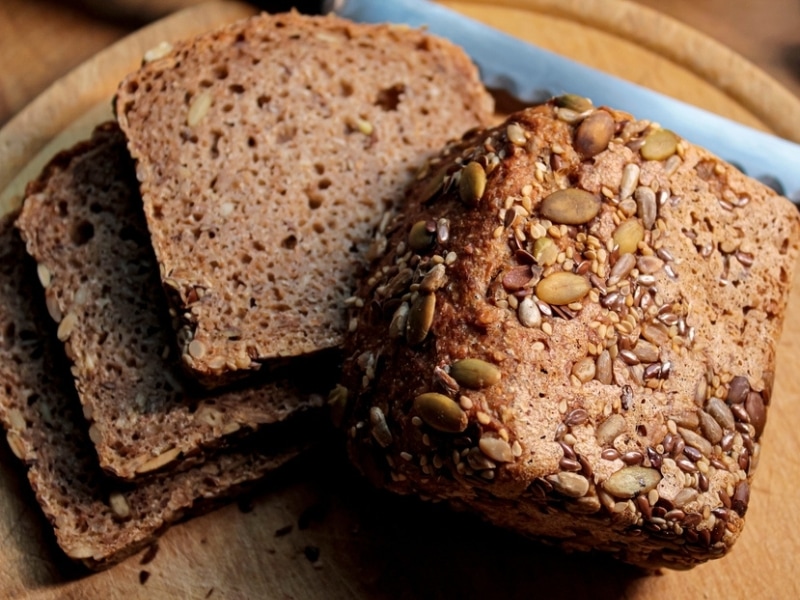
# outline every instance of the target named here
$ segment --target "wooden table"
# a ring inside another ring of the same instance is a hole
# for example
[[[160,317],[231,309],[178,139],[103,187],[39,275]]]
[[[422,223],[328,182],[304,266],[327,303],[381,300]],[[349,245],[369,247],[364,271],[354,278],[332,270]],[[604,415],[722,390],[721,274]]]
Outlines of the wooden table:
[[[792,425],[800,420],[800,376],[792,359],[800,354],[800,275],[797,279],[783,336],[772,412],[744,535],[730,556],[690,571],[651,576],[598,556],[566,556],[480,524],[466,516],[373,491],[344,467],[340,456],[317,457],[245,502],[173,528],[162,540],[154,560],[144,565],[138,556],[100,574],[76,578],[75,570],[63,561],[6,447],[0,445],[0,597],[39,598],[300,598],[504,598],[773,599],[800,597],[800,576],[795,565],[800,548],[800,497],[792,491],[800,478],[800,443]],[[648,12],[640,14],[616,0],[447,0],[449,4],[524,37],[533,35],[544,45],[758,127],[775,130],[800,109],[800,85],[794,77],[791,62],[795,32],[800,30],[800,8],[794,0],[672,0],[637,0],[691,22],[749,58],[753,65],[719,51],[720,47]],[[138,12],[139,18],[98,17],[102,0],[62,3],[40,0],[3,0],[0,12],[0,124],[8,122],[50,84],[95,53],[168,9],[196,3],[191,0],[116,0],[117,12]],[[18,131],[44,126],[62,116],[58,113],[28,123]],[[80,95],[86,73],[75,87],[56,88]],[[800,138],[800,127],[790,126],[785,135]],[[641,46],[647,40],[657,42],[646,51]],[[789,92],[763,73],[774,76]]]

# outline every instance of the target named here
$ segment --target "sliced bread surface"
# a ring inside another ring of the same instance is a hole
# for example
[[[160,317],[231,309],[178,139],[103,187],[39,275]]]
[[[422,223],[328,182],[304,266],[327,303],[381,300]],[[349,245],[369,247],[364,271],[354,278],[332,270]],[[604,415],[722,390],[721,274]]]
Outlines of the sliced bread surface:
[[[370,243],[370,233],[388,206],[396,202],[424,159],[446,141],[492,119],[493,102],[479,81],[477,69],[459,47],[418,30],[389,26],[355,24],[332,16],[312,17],[293,14],[261,15],[176,45],[167,56],[148,63],[121,83],[114,108],[137,166],[148,224],[164,282],[181,322],[178,336],[184,363],[206,385],[213,386],[259,368],[265,359],[300,355],[339,344],[348,325],[343,311]]]
[[[293,413],[310,408],[325,390],[333,367],[323,356],[299,360],[275,370],[256,385],[210,393],[186,380],[174,347],[174,337],[156,263],[148,237],[132,163],[122,134],[114,122],[97,127],[92,139],[60,154],[47,166],[39,179],[30,184],[17,225],[25,239],[28,252],[35,258],[49,313],[58,324],[57,333],[72,364],[72,373],[102,469],[119,478],[132,479],[161,470],[194,465],[230,441],[244,437],[261,426],[283,420]]]
[[[12,451],[27,467],[27,476],[44,513],[53,526],[58,543],[68,556],[93,568],[105,567],[124,559],[150,543],[170,524],[193,512],[204,510],[285,463],[299,452],[299,437],[289,444],[284,433],[272,443],[210,458],[201,466],[135,485],[126,485],[107,477],[99,467],[69,372],[69,366],[55,336],[55,326],[47,316],[33,265],[25,253],[24,244],[13,227],[13,215],[0,218],[0,421],[7,432],[7,440]]]

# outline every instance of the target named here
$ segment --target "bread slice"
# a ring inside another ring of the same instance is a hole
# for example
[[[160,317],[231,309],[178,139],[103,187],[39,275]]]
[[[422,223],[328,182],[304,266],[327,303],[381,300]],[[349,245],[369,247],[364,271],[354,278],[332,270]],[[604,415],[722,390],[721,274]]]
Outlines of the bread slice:
[[[121,132],[114,122],[99,126],[91,139],[55,157],[39,178],[30,184],[17,222],[29,252],[36,259],[50,314],[58,323],[58,338],[63,341],[86,418],[91,422],[90,436],[95,445],[101,467],[112,475],[125,479],[179,466],[183,468],[202,462],[208,453],[248,434],[263,425],[280,421],[292,414],[320,403],[334,371],[335,362],[324,356],[304,358],[265,374],[264,380],[246,388],[209,393],[184,376],[177,354],[156,260],[150,246],[133,167]]]
[[[135,486],[107,478],[98,465],[62,349],[55,337],[55,326],[47,316],[35,270],[13,225],[14,214],[0,219],[0,421],[7,432],[7,439],[13,453],[27,465],[27,476],[44,513],[53,526],[58,543],[68,556],[93,568],[109,566],[136,552],[154,540],[170,524],[186,516],[209,508],[287,462],[312,440],[304,439],[302,430],[289,430],[273,436],[273,440],[209,459],[201,466],[164,477],[156,477]]]
[[[168,55],[148,63],[121,83],[114,108],[135,160],[152,241],[171,301],[181,321],[180,344],[184,362],[204,384],[213,386],[255,369],[268,358],[301,355],[338,345],[348,325],[343,311],[370,243],[370,234],[384,210],[396,201],[412,173],[435,148],[473,127],[490,122],[493,102],[479,81],[478,72],[460,48],[422,32],[402,27],[354,24],[335,17],[313,17],[293,13],[257,16],[179,44]]]
[[[358,324],[345,347],[346,386],[353,413],[349,417],[351,457],[382,487],[466,506],[493,523],[571,550],[601,550],[640,566],[686,568],[728,553],[744,525],[770,405],[793,398],[772,398],[776,351],[800,246],[800,218],[796,206],[717,157],[649,121],[569,96],[511,115],[508,121],[448,148],[429,175],[412,188],[404,215],[390,226],[386,255],[372,267],[358,294],[362,308],[352,308]],[[437,223],[434,233],[423,225]]]

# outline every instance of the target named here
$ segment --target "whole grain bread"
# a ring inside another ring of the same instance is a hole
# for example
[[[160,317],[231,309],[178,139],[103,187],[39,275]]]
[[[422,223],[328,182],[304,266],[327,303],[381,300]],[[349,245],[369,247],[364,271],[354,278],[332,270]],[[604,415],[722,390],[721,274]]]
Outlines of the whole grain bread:
[[[59,323],[57,332],[72,363],[72,373],[102,469],[119,478],[128,479],[171,468],[185,468],[203,461],[206,455],[267,425],[320,403],[335,372],[336,360],[327,354],[303,358],[264,374],[255,385],[211,393],[184,376],[177,352],[156,261],[150,246],[132,161],[127,152],[124,136],[114,122],[99,126],[90,140],[58,155],[28,187],[23,207],[17,222],[29,252],[36,260],[49,314]]]
[[[424,158],[448,140],[491,119],[493,102],[479,81],[477,70],[460,48],[420,31],[393,26],[355,24],[335,17],[311,17],[292,13],[257,16],[176,45],[166,56],[152,60],[121,82],[114,107],[137,167],[148,224],[169,298],[180,320],[179,340],[185,365],[206,385],[214,386],[255,370],[268,358],[301,355],[338,345],[347,326],[344,307],[369,244],[368,233],[385,209],[395,202]]]
[[[53,526],[58,544],[68,556],[93,568],[107,567],[140,550],[162,534],[168,525],[187,516],[209,508],[287,462],[315,440],[304,438],[304,428],[275,432],[272,439],[208,459],[203,465],[164,477],[155,477],[138,485],[126,485],[107,477],[99,467],[69,372],[69,367],[55,334],[55,326],[47,316],[35,270],[13,225],[14,215],[0,218],[0,416],[11,450],[27,467],[27,476],[44,513]]]
[[[358,325],[346,343],[345,383],[332,398],[346,413],[351,458],[380,486],[468,507],[494,523],[569,549],[605,551],[636,565],[684,568],[726,554],[742,530],[771,396],[776,349],[800,242],[800,220],[795,206],[708,152],[647,121],[609,108],[595,108],[583,98],[566,96],[512,115],[503,125],[470,136],[429,163],[426,176],[410,190],[406,211],[387,228],[387,253],[371,267],[352,310]]]

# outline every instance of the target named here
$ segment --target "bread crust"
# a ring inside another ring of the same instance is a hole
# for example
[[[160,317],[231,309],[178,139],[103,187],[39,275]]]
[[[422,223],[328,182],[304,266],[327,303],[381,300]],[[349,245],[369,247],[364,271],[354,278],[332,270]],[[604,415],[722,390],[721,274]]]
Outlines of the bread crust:
[[[357,326],[346,342],[345,382],[333,399],[345,405],[351,458],[379,486],[463,506],[498,524],[569,549],[607,551],[628,562],[647,567],[686,568],[727,553],[742,529],[771,395],[775,355],[799,244],[800,221],[795,206],[718,158],[650,122],[571,96],[517,113],[495,128],[471,134],[430,162],[408,194],[405,212],[375,236],[386,238],[387,253],[372,265],[352,310]]]

